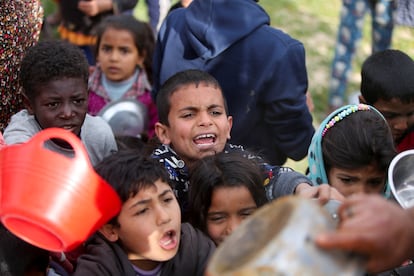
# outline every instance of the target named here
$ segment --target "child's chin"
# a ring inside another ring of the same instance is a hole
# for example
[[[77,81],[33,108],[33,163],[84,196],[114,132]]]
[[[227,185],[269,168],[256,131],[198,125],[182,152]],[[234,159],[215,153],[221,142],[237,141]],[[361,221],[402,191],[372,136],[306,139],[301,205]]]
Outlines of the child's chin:
[[[168,251],[163,250],[163,253],[158,256],[157,261],[162,262],[168,261],[175,257],[178,251],[178,246],[176,249]]]

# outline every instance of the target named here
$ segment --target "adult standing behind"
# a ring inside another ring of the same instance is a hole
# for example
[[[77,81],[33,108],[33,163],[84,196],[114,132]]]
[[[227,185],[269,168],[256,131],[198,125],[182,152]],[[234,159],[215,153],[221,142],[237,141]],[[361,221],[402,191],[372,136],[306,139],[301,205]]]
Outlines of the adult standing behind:
[[[206,71],[215,77],[223,88],[223,92],[228,102],[229,112],[234,118],[230,143],[242,144],[266,157],[270,163],[280,165],[284,163],[288,157],[298,161],[305,157],[314,131],[311,115],[306,104],[306,93],[308,84],[303,44],[281,31],[270,26],[269,15],[253,0],[195,0],[185,9],[177,9],[169,14],[160,29],[154,57],[154,85],[153,96],[155,100],[160,85],[175,73],[187,69],[198,69]]]
[[[24,108],[23,98],[19,88],[18,78],[20,63],[25,53],[26,49],[34,45],[38,41],[42,24],[43,16],[43,9],[39,0],[15,0],[11,1],[1,0],[0,16],[1,20],[0,27],[0,96],[0,132],[2,132],[7,125],[12,115]]]
[[[343,105],[345,100],[347,83],[352,67],[352,59],[355,53],[357,42],[362,38],[362,29],[364,25],[364,16],[370,11],[372,23],[372,54],[389,48],[391,44],[393,28],[394,28],[393,15],[396,6],[394,0],[343,0],[340,20],[334,58],[332,63],[330,87],[329,90],[329,106],[331,111]]]
[[[410,0],[398,0],[397,10],[396,15],[396,24],[397,24],[405,26],[414,27],[414,2]]]
[[[60,24],[58,29],[61,39],[68,41],[73,44],[79,46],[85,53],[88,59],[89,64],[93,65],[95,62],[92,49],[95,43],[95,29],[104,17],[112,14],[127,13],[132,13],[133,8],[137,5],[137,0],[82,0],[68,1],[56,0],[59,6],[58,17],[60,16],[61,18]]]

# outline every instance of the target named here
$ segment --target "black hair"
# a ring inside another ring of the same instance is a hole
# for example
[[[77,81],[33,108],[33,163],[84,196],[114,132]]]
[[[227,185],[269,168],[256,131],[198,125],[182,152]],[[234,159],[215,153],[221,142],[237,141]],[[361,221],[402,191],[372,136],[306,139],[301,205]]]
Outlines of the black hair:
[[[102,36],[108,28],[112,28],[118,30],[125,30],[131,33],[134,39],[134,43],[136,47],[141,55],[145,55],[144,62],[144,69],[147,75],[147,77],[150,83],[153,81],[152,72],[153,71],[152,66],[153,55],[155,46],[155,40],[153,32],[151,27],[148,23],[141,21],[137,19],[132,15],[124,14],[118,15],[112,15],[105,18],[99,25],[97,31],[97,37],[95,53],[97,55],[99,51],[99,48]]]
[[[143,152],[144,149],[149,138],[145,135],[141,135],[141,137],[126,135],[116,135],[115,138],[118,150],[128,150],[135,149]]]
[[[49,251],[39,248],[24,241],[10,232],[0,223],[0,275],[9,276],[20,276],[30,272],[41,272],[45,276],[49,265]]]
[[[24,94],[32,101],[35,100],[37,88],[49,83],[49,82],[66,78],[77,78],[82,79],[87,87],[89,74],[89,67],[88,62],[84,54],[79,47],[61,40],[51,40],[49,41],[42,41],[28,49],[21,63],[19,78],[20,84],[22,86]]]
[[[164,82],[157,94],[156,99],[156,103],[158,112],[159,122],[169,127],[168,116],[170,111],[171,105],[170,99],[172,94],[181,88],[190,84],[194,84],[198,87],[201,83],[211,85],[218,89],[221,91],[223,90],[217,80],[211,75],[205,71],[194,69],[187,70],[181,71],[172,76]],[[228,114],[228,109],[226,100],[223,94],[222,96],[226,113]]]
[[[400,50],[388,49],[373,54],[364,61],[361,72],[361,94],[364,98],[367,104],[374,105],[380,98],[387,101],[393,98],[397,98],[404,103],[408,103],[414,101],[414,60]]]
[[[247,158],[243,154],[235,152],[228,153],[222,152],[215,155],[205,157],[197,161],[190,173],[190,181],[191,185],[190,192],[190,223],[207,234],[207,216],[211,203],[212,193],[218,187],[240,187],[245,186],[251,194],[258,208],[268,202],[263,185],[263,179],[259,165],[255,160]]]
[[[148,187],[154,186],[156,181],[160,180],[172,186],[168,172],[158,160],[147,156],[143,156],[141,152],[136,150],[121,150],[105,158],[95,166],[96,172],[110,185],[114,188],[123,203],[125,203],[130,198],[136,195],[139,191]],[[117,221],[117,216],[108,223],[115,225],[119,225]]]
[[[390,163],[396,154],[393,137],[390,129],[387,123],[384,119],[377,111],[371,109],[353,113],[347,116],[346,118],[335,123],[333,127],[327,131],[322,141],[322,150],[324,163],[327,174],[332,167],[347,169],[356,169],[373,164],[377,165],[380,170],[387,171]]]

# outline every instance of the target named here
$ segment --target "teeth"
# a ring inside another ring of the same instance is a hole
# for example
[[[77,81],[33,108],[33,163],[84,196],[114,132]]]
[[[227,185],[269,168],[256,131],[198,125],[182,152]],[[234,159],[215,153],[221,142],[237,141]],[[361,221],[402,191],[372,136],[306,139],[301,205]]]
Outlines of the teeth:
[[[204,135],[200,135],[195,138],[197,139],[209,138],[213,138],[216,136],[213,134],[202,134]]]
[[[172,243],[172,240],[167,240],[169,241],[163,242],[163,245],[166,246]]]

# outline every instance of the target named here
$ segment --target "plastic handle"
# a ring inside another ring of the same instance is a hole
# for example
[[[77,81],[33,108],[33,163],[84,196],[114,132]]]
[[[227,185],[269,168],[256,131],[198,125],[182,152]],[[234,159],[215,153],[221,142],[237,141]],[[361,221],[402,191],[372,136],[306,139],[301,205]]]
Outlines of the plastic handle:
[[[79,137],[67,130],[60,128],[48,128],[41,131],[32,137],[28,143],[29,144],[34,146],[36,145],[43,148],[43,143],[54,138],[60,139],[70,144],[73,149],[75,153],[74,158],[80,158],[84,160],[89,160],[89,156],[86,150]],[[61,153],[55,152],[56,153],[63,156]]]

